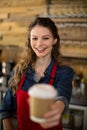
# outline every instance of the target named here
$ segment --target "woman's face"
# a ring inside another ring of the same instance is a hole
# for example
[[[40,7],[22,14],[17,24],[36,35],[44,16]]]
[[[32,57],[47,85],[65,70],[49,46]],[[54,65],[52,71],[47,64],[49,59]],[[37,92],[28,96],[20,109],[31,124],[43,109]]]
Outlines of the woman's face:
[[[51,56],[51,51],[53,46],[56,42],[57,39],[54,39],[52,34],[50,30],[48,28],[38,25],[37,25],[31,30],[30,37],[30,43],[33,50],[37,56],[39,58],[44,57],[48,55]]]

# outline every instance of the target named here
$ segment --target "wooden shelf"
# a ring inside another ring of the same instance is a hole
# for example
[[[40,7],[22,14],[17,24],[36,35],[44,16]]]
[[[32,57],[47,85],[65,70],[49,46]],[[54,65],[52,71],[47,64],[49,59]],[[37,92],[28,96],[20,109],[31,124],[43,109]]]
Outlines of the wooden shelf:
[[[81,57],[72,57],[74,56],[71,57],[67,56],[63,56],[63,60],[67,60],[80,63],[87,63],[87,58]]]

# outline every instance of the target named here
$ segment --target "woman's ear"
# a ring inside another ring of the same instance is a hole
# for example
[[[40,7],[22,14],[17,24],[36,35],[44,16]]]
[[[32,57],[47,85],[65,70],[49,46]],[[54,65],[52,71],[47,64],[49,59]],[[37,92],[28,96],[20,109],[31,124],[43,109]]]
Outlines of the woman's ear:
[[[53,45],[55,45],[57,41],[57,39],[55,39]]]

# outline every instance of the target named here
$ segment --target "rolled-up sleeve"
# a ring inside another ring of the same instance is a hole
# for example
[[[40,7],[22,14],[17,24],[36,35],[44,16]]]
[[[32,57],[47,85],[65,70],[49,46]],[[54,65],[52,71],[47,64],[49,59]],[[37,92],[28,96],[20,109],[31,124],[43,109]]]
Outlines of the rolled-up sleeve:
[[[74,73],[73,69],[69,67],[64,66],[63,68],[62,66],[62,68],[59,75],[60,75],[59,78],[58,82],[57,83],[57,87],[59,96],[63,96],[67,98],[65,99],[67,99],[69,103],[71,98],[72,92],[72,84]]]
[[[68,108],[70,101],[72,93],[72,84],[74,73],[73,69],[71,67],[63,66],[60,68],[60,71],[57,71],[58,75],[59,75],[56,79],[56,84],[57,82],[56,86],[57,84],[58,95],[57,99],[63,101],[65,105],[65,113],[68,109]]]
[[[9,89],[8,88],[7,92],[6,92],[1,105],[0,110],[0,119],[3,119],[8,118],[14,116],[12,115],[16,113],[16,106],[17,108],[16,101],[16,96],[13,96],[11,90]]]

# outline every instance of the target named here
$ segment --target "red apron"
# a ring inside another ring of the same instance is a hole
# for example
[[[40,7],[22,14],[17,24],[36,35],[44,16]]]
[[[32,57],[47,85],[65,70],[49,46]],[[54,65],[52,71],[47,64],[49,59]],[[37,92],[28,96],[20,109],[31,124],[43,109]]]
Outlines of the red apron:
[[[18,87],[17,94],[17,112],[18,126],[18,130],[45,130],[45,129],[40,126],[39,124],[32,121],[31,121],[29,117],[30,117],[29,114],[29,106],[27,102],[27,100],[29,97],[28,93],[22,90],[21,88],[23,84],[26,77],[25,73],[21,79],[20,83]],[[54,81],[55,74],[57,65],[56,62],[55,62],[52,69],[51,76],[49,83],[50,84],[52,85]],[[62,124],[60,120],[60,124],[57,126],[47,129],[46,130],[62,130]]]

